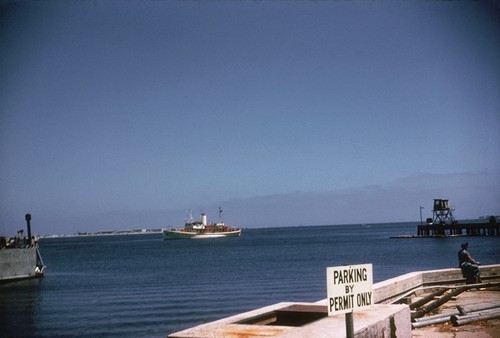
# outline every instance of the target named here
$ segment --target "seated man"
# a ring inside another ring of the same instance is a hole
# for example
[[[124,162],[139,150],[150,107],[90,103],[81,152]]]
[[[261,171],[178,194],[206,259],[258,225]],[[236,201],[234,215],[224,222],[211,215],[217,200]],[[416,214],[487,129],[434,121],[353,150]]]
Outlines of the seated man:
[[[462,249],[458,252],[459,266],[461,268],[463,277],[466,278],[466,284],[477,283],[482,283],[480,276],[480,271],[478,267],[480,264],[480,262],[474,260],[468,251],[468,242],[464,242],[466,243],[461,244]]]

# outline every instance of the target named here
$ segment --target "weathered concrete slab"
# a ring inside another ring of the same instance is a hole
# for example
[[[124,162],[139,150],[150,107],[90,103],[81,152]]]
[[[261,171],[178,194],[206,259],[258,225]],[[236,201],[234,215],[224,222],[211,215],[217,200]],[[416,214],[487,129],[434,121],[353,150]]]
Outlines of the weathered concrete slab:
[[[248,324],[237,323],[256,317],[266,317],[265,314],[271,314],[282,309],[298,304],[308,306],[312,303],[279,303],[274,305],[241,314],[210,323],[168,335],[172,338],[185,337],[222,337],[226,338],[247,337],[264,337],[268,336],[277,337],[298,338],[339,337],[345,337],[345,315],[340,315],[322,318],[300,326],[292,326]],[[355,337],[359,338],[378,337],[394,337],[407,338],[411,337],[410,311],[407,305],[391,305],[383,304],[370,306],[360,311],[354,312],[353,317]]]
[[[327,306],[327,298],[314,303],[280,303],[240,314],[171,334],[170,338],[191,337],[217,338],[266,337],[307,338],[336,337],[346,337],[345,320],[345,315],[329,316],[314,315],[310,316],[311,320],[299,320],[300,324],[294,326],[286,320],[281,320],[285,325],[280,325],[279,315],[280,311],[284,311],[325,312],[318,310],[318,306]],[[410,273],[374,284],[373,289],[374,302],[378,303],[354,312],[353,317],[355,338],[382,337],[389,337],[408,338],[412,337],[410,309],[408,305],[400,304],[390,304],[425,288],[430,288],[434,285],[451,285],[462,284],[466,281],[462,277],[460,269],[445,269]],[[481,266],[483,279],[500,279],[500,265]]]

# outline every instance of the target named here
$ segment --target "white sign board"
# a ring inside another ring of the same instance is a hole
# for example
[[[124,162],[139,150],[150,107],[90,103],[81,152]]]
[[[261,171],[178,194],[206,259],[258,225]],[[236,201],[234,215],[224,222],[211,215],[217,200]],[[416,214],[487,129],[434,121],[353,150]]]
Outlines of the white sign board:
[[[351,312],[355,309],[358,309],[367,306],[372,305],[373,301],[372,292],[373,283],[372,264],[357,265],[334,267],[327,267],[327,286],[328,314],[329,316],[338,314]]]

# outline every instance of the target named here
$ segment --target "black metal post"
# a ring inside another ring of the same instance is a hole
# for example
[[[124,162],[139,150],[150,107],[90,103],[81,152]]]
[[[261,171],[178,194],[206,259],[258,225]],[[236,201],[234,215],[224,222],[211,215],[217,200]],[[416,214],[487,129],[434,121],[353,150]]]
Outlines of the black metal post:
[[[31,219],[31,215],[29,213],[25,215],[25,219],[27,223],[27,226],[28,238],[31,244],[31,228],[30,223]]]

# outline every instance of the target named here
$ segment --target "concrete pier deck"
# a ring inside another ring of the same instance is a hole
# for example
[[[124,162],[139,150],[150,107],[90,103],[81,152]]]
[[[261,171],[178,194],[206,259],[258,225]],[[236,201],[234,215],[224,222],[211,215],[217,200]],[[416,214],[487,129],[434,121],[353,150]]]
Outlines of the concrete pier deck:
[[[476,338],[499,337],[495,318],[471,327],[482,335],[473,336],[466,325],[448,330],[442,329],[443,324],[412,330],[410,303],[439,287],[448,286],[452,288],[466,285],[459,269],[446,269],[411,273],[373,284],[373,296],[375,304],[354,312],[353,317],[355,338],[382,337],[396,337],[401,338],[422,337],[472,337]],[[327,316],[327,298],[314,303],[279,303],[170,334],[170,338],[191,337],[222,337],[226,338],[247,337],[285,337],[289,338],[320,337],[346,337],[345,315]],[[493,288],[465,292],[450,300],[465,305],[483,303],[487,300],[500,307],[500,291]],[[483,281],[492,283],[500,281],[500,265],[481,266]],[[451,311],[453,303],[447,305],[434,311]],[[461,336],[456,332],[465,332]]]

